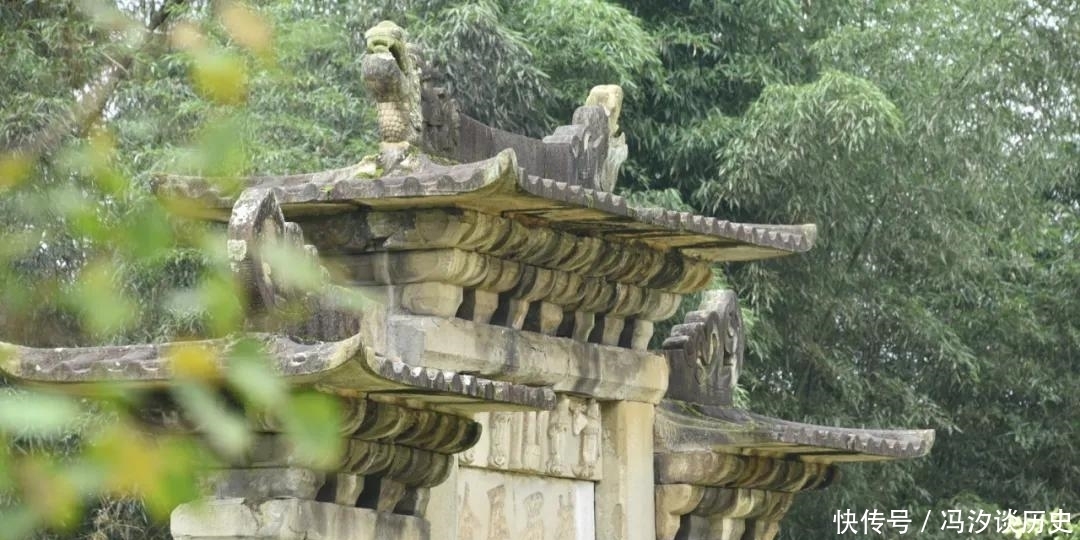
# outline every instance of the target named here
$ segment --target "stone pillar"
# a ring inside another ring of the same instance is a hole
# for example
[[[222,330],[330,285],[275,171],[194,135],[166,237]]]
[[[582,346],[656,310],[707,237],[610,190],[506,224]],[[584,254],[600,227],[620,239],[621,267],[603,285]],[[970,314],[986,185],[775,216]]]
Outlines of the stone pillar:
[[[654,505],[655,489],[653,455],[653,428],[655,412],[652,404],[639,402],[623,401],[607,403],[602,406],[602,479],[596,485],[595,503],[596,513],[596,538],[608,540],[655,540],[656,536]]]

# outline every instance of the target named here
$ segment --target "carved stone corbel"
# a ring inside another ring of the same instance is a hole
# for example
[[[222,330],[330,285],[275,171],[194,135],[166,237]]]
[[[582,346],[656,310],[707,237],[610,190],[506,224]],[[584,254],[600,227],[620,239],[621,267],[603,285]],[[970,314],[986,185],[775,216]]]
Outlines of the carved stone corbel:
[[[655,508],[656,514],[657,540],[674,540],[680,526],[682,516],[690,513],[700,502],[704,494],[704,487],[685,484],[662,484],[656,486],[656,495]]]

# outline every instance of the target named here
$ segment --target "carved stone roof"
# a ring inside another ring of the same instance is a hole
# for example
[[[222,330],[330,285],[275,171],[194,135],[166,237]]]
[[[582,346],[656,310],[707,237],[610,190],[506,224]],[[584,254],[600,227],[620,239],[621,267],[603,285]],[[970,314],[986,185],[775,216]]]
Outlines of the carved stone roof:
[[[674,327],[663,347],[671,370],[666,396],[658,406],[654,430],[658,482],[718,486],[705,480],[715,467],[727,467],[742,463],[740,456],[758,456],[776,460],[791,460],[828,465],[850,461],[873,461],[916,458],[928,454],[934,442],[934,430],[888,430],[833,427],[781,420],[749,412],[734,406],[733,394],[744,360],[745,337],[736,295],[731,291],[711,291],[704,296],[700,309],[687,314],[684,323]]]
[[[400,361],[378,356],[364,346],[359,335],[339,341],[303,344],[282,336],[264,334],[251,336],[262,342],[277,372],[294,386],[317,386],[323,391],[352,394],[359,390],[391,400],[420,397],[435,408],[467,411],[478,406],[482,410],[497,408],[551,410],[556,402],[554,392],[548,387],[535,387],[488,379],[452,371],[406,365]],[[211,351],[226,370],[224,359],[234,340],[223,339],[188,342],[116,346],[44,349],[24,347],[0,343],[0,368],[7,374],[26,383],[59,385],[76,391],[82,385],[92,392],[94,383],[117,382],[144,388],[162,387],[168,385],[174,374],[173,358],[177,350],[196,346]]]
[[[699,407],[664,400],[658,408],[656,426],[657,453],[662,455],[723,453],[734,454],[752,450],[755,455],[796,456],[802,461],[826,463],[857,461],[873,461],[917,458],[928,454],[934,442],[934,430],[888,430],[845,428],[817,425],[782,420],[728,407]],[[689,479],[682,479],[675,482],[689,482]]]
[[[814,243],[817,229],[812,225],[769,225],[747,224],[655,208],[635,208],[618,195],[535,176],[518,166],[518,158],[512,149],[506,149],[489,159],[447,167],[428,160],[413,174],[366,178],[364,165],[308,174],[244,178],[245,188],[272,188],[287,219],[300,220],[307,216],[352,212],[363,209],[392,210],[449,207],[518,219],[532,226],[629,244],[637,242],[657,250],[671,250],[708,262],[751,260],[808,251]],[[226,220],[235,199],[221,192],[210,179],[161,174],[155,180],[155,192],[160,196],[197,202],[199,207],[185,206],[188,211],[211,219]]]

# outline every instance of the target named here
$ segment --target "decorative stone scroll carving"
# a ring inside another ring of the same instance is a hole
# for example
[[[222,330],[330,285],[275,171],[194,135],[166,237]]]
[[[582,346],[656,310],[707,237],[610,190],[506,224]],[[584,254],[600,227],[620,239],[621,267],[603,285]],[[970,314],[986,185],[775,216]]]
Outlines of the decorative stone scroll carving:
[[[263,261],[260,244],[269,243],[282,238],[285,234],[285,220],[271,190],[265,189],[251,189],[243,191],[233,207],[228,229],[227,251],[233,271],[247,288],[249,300],[253,307],[264,310],[271,309],[279,304],[279,291],[272,278],[269,263]]]
[[[826,487],[838,477],[837,463],[851,461],[872,461],[925,455],[933,441],[933,431],[876,430],[837,428],[782,421],[726,406],[703,405],[666,399],[656,409],[654,425],[654,471],[656,483],[657,539],[671,539],[677,537],[769,540],[776,536],[780,519],[788,509],[795,494]],[[690,530],[679,532],[686,525]]]
[[[505,149],[512,149],[517,155],[523,167],[532,174],[567,184],[602,191],[612,191],[619,167],[627,156],[625,140],[617,124],[624,92],[616,84],[593,87],[585,104],[574,112],[571,124],[559,127],[542,141],[500,130],[463,115],[461,119],[461,144],[455,157],[464,162],[486,159]]]
[[[346,296],[339,287],[329,284],[329,273],[321,266],[318,250],[312,245],[306,244],[303,232],[298,224],[285,221],[274,189],[245,189],[234,204],[228,227],[227,252],[232,270],[243,287],[252,310],[249,326],[258,330],[280,331],[307,339],[328,340],[341,339],[356,333],[361,323],[361,312],[333,299]],[[292,255],[308,258],[313,266],[321,271],[321,283],[312,290],[303,290],[288,286],[273,276],[272,269],[265,257],[265,249],[290,249]]]
[[[674,327],[669,338],[663,344],[664,351],[668,358],[671,368],[667,398],[708,405],[731,405],[739,373],[742,367],[745,345],[742,322],[735,292],[728,290],[706,292],[699,310],[687,314],[684,323]]]
[[[836,468],[830,464],[778,459],[761,456],[746,456],[709,452],[682,452],[678,453],[657,453],[655,459],[655,472],[658,484],[692,484],[716,487],[734,487],[760,489],[793,493],[827,487],[836,477]]]
[[[473,418],[483,426],[479,441],[473,448],[458,456],[461,465],[537,475],[590,480],[600,480],[600,435],[601,421],[599,404],[594,400],[561,395],[553,412],[502,412],[478,414]]]

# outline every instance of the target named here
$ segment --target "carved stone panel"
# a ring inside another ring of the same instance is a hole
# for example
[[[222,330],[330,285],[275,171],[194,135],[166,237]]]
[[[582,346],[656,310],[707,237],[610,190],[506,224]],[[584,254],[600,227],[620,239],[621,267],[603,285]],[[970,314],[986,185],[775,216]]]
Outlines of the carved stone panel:
[[[469,468],[462,468],[457,476],[457,503],[456,540],[594,540],[594,499],[592,482],[539,477]],[[432,537],[453,538],[436,534]]]
[[[699,310],[686,315],[685,322],[672,328],[670,337],[664,341],[663,347],[671,368],[667,398],[707,405],[731,405],[739,373],[742,367],[745,344],[742,322],[736,294],[731,290],[706,291]]]
[[[476,445],[458,456],[459,464],[472,467],[514,471],[539,475],[590,480],[600,480],[600,443],[601,421],[600,406],[596,400],[561,395],[554,411],[548,412],[498,412],[478,414],[473,418],[482,425],[481,437]]]

